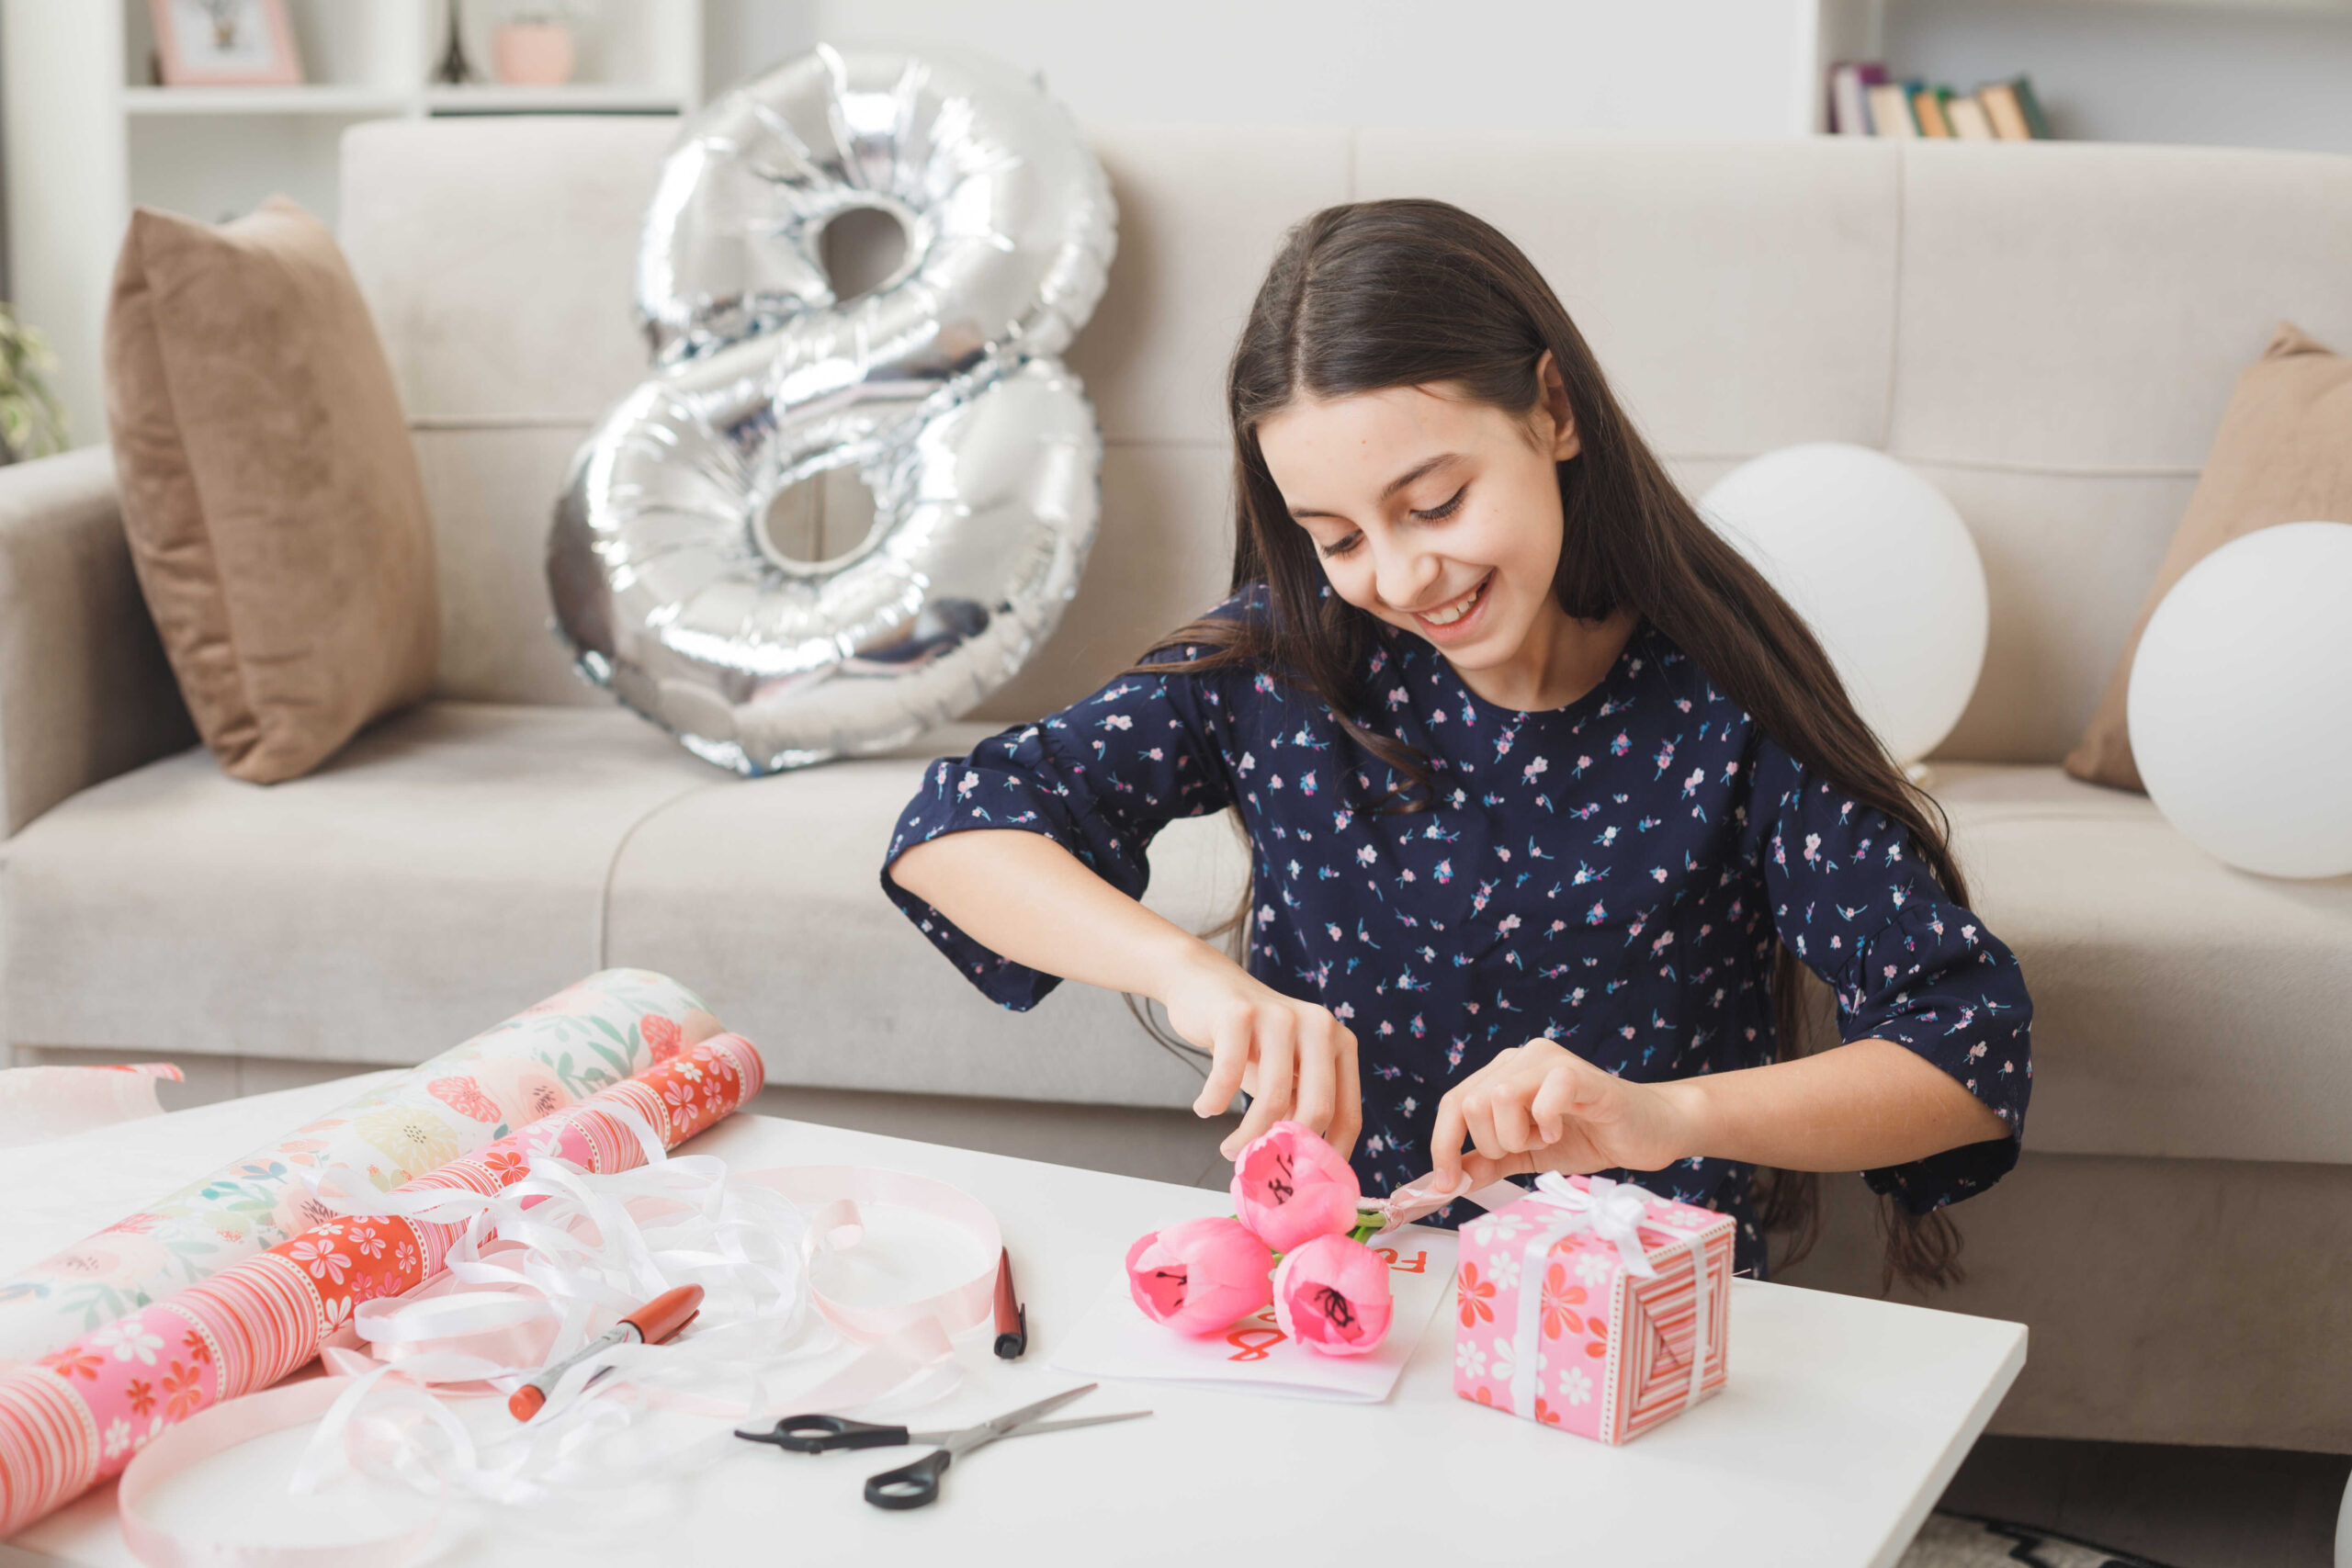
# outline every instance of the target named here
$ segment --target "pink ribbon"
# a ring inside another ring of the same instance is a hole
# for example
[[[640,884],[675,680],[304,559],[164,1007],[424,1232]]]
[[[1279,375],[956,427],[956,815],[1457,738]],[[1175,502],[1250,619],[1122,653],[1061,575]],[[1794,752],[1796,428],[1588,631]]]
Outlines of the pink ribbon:
[[[1399,1188],[1385,1198],[1359,1200],[1359,1214],[1380,1219],[1379,1235],[1419,1220],[1462,1197],[1489,1211],[1525,1198],[1526,1191],[1507,1180],[1500,1180],[1473,1190],[1471,1179],[1464,1173],[1449,1190],[1430,1186],[1437,1179],[1434,1171]]]
[[[438,1525],[439,1507],[422,1525],[380,1538],[327,1547],[253,1545],[187,1539],[153,1524],[139,1506],[153,1491],[182,1472],[238,1444],[317,1419],[349,1388],[352,1379],[322,1378],[297,1382],[221,1404],[166,1430],[147,1445],[123,1472],[118,1489],[118,1510],[124,1540],[135,1557],[154,1568],[401,1568],[425,1548]]]

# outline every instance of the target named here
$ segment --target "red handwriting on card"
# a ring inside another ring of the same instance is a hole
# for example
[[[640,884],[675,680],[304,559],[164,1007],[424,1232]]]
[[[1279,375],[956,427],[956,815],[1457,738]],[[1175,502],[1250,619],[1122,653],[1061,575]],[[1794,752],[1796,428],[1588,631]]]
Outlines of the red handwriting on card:
[[[1244,1325],[1231,1330],[1227,1337],[1227,1343],[1237,1348],[1238,1353],[1228,1358],[1232,1361],[1250,1362],[1267,1359],[1273,1346],[1288,1337],[1276,1325],[1275,1314],[1271,1306],[1251,1314]]]
[[[1425,1250],[1418,1251],[1410,1262],[1400,1261],[1398,1250],[1388,1247],[1374,1248],[1377,1255],[1385,1260],[1393,1271],[1420,1274],[1426,1272],[1427,1254]]]
[[[1272,1347],[1288,1338],[1279,1327],[1266,1326],[1237,1329],[1227,1335],[1227,1343],[1238,1348],[1235,1353],[1227,1358],[1236,1362],[1254,1362],[1268,1359]]]

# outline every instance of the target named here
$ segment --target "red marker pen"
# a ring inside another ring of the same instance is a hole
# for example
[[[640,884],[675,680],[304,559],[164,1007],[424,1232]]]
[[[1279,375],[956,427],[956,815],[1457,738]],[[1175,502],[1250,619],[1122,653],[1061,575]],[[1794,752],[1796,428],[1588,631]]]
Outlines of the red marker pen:
[[[695,1316],[706,1292],[700,1285],[686,1285],[669,1291],[627,1316],[611,1330],[591,1341],[571,1356],[548,1368],[513,1393],[507,1407],[517,1421],[527,1421],[542,1408],[554,1386],[572,1366],[611,1346],[628,1343],[661,1344],[681,1330]]]

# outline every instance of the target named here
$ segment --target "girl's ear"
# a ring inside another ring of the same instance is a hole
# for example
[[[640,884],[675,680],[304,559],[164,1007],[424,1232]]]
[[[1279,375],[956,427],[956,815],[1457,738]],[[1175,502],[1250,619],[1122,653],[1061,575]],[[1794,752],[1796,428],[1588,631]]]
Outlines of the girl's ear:
[[[1551,422],[1551,452],[1555,461],[1565,461],[1580,454],[1581,446],[1565,382],[1555,355],[1547,348],[1539,362],[1538,372],[1544,405]]]

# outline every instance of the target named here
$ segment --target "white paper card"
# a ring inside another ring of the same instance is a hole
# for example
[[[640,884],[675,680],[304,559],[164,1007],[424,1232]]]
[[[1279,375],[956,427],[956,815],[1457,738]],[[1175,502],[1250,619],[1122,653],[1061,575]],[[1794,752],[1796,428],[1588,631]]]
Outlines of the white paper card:
[[[1386,1398],[1436,1308],[1452,1294],[1457,1242],[1453,1233],[1410,1226],[1370,1244],[1391,1258],[1392,1319],[1389,1332],[1377,1350],[1361,1357],[1328,1357],[1305,1349],[1281,1333],[1271,1307],[1214,1336],[1196,1337],[1175,1333],[1147,1318],[1134,1303],[1124,1280],[1108,1289],[1049,1359],[1054,1369],[1082,1376],[1121,1380],[1183,1382],[1272,1395],[1376,1404]]]

